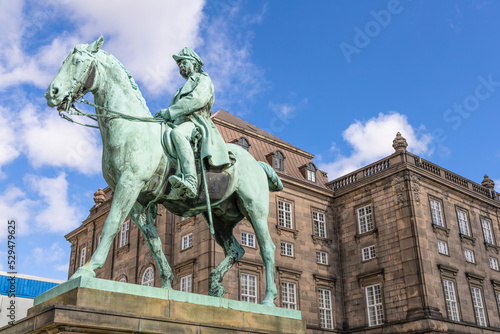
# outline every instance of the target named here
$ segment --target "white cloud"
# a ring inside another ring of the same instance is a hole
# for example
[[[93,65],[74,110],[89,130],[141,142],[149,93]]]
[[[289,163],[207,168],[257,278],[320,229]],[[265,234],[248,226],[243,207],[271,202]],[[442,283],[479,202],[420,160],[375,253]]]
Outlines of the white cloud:
[[[69,262],[66,262],[66,263],[58,265],[55,265],[57,266],[53,269],[56,271],[64,272],[68,272],[69,266]]]
[[[27,175],[25,179],[31,189],[32,189],[40,196],[40,200],[43,204],[37,213],[35,219],[37,226],[37,230],[44,231],[51,233],[62,232],[67,232],[78,226],[80,221],[78,209],[69,202],[68,195],[68,182],[66,179],[66,174],[62,173],[56,178],[50,178],[31,175]]]
[[[30,213],[37,204],[37,202],[28,198],[24,192],[19,187],[8,186],[3,193],[0,193],[0,220],[1,224],[0,233],[0,240],[4,240],[7,235],[7,222],[10,220],[15,220],[16,230],[16,234],[21,235],[25,235],[30,233],[29,222],[31,221],[31,217]]]
[[[0,106],[0,167],[12,161],[17,158],[20,154],[20,149],[18,143],[18,139],[14,127],[12,126],[13,120],[7,109]],[[0,170],[0,180],[2,177],[2,173]]]
[[[23,150],[31,163],[36,167],[46,166],[67,167],[74,169],[81,173],[88,175],[100,173],[101,169],[101,164],[102,148],[100,144],[99,134],[99,130],[84,127],[65,121],[58,117],[56,111],[46,108],[44,110],[45,114],[43,116],[33,105],[29,104],[21,111],[21,125],[19,129],[21,134],[20,138],[23,142]]]
[[[57,242],[51,245],[49,249],[44,249],[40,247],[35,247],[32,252],[31,256],[35,263],[40,264],[47,264],[56,262],[61,260],[66,256],[64,251]]]
[[[140,81],[143,87],[153,94],[159,94],[167,90],[171,91],[179,85],[180,78],[177,67],[171,55],[180,51],[183,47],[188,46],[195,48],[200,44],[199,33],[200,22],[203,16],[202,11],[204,4],[204,0],[178,1],[150,0],[147,4],[133,0],[113,0],[107,1],[97,0],[69,1],[64,10],[74,23],[78,24],[76,33],[81,39],[80,43],[90,43],[97,37],[102,34],[105,39],[103,49],[113,54],[120,60],[136,79]]]
[[[286,104],[277,103],[269,102],[269,108],[279,117],[285,117],[291,115],[296,109],[296,107],[292,105]]]
[[[411,152],[420,155],[429,155],[433,152],[430,151],[431,135],[425,131],[425,127],[414,128],[408,121],[407,116],[397,113],[381,113],[376,117],[374,117],[365,122],[362,122],[357,120],[346,129],[343,133],[343,138],[352,148],[352,153],[348,156],[339,156],[334,162],[322,162],[317,166],[328,173],[331,180],[367,165],[393,153],[392,142],[397,132],[401,132],[402,136],[405,137],[409,145],[407,149]]]
[[[496,179],[495,181],[494,179],[495,187],[495,191],[500,192],[500,179]]]

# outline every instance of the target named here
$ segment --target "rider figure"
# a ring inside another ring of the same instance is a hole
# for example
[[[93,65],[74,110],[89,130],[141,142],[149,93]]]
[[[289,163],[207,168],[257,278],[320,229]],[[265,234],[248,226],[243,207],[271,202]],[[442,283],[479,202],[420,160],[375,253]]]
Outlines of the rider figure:
[[[174,145],[178,159],[181,176],[173,175],[168,178],[173,188],[184,188],[188,197],[193,198],[197,196],[198,188],[198,179],[196,171],[194,152],[191,145],[197,133],[201,134],[201,144],[200,151],[202,160],[206,160],[211,166],[222,167],[230,164],[228,153],[225,143],[214,124],[210,118],[211,110],[214,100],[214,87],[209,76],[202,70],[203,60],[191,49],[186,47],[173,57],[179,67],[180,74],[186,81],[182,88],[178,89],[167,109],[162,109],[155,115],[175,125],[171,132],[171,139]]]

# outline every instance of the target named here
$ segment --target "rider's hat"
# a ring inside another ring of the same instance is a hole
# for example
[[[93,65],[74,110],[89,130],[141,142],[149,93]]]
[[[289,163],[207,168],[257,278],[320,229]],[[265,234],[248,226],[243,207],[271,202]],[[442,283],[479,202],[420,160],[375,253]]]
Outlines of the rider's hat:
[[[195,51],[188,47],[184,47],[176,56],[175,53],[172,57],[177,63],[179,60],[186,59],[195,60],[200,66],[200,67],[204,65],[204,64],[201,58],[197,55]]]

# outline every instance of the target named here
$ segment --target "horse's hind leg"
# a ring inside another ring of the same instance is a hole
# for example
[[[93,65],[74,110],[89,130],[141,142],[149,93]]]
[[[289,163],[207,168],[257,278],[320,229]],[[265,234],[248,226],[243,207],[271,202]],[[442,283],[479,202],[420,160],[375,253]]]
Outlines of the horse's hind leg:
[[[158,235],[154,220],[155,214],[156,216],[157,205],[152,205],[146,209],[136,201],[130,213],[130,216],[142,233],[149,248],[157,263],[162,281],[162,288],[172,289],[173,273],[169,264],[163,252],[161,240]]]
[[[210,296],[223,297],[226,292],[224,288],[220,283],[222,282],[224,276],[231,268],[244,254],[244,250],[232,234],[234,224],[229,224],[221,217],[213,215],[213,220],[215,233],[214,237],[216,241],[223,249],[225,257],[223,261],[210,273],[209,282],[210,282],[209,293]],[[203,216],[208,224],[208,219],[204,213]]]

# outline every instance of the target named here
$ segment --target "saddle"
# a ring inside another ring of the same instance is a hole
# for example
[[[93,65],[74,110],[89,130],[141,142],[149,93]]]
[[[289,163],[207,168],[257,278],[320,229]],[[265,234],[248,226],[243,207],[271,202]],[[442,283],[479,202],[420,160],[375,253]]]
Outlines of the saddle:
[[[173,188],[168,180],[171,175],[175,175],[177,168],[171,168],[165,176],[161,193],[161,198],[165,200],[175,202],[178,210],[171,211],[177,214],[175,211],[181,212],[194,206],[206,205],[206,193],[203,180],[199,149],[201,142],[201,135],[197,129],[193,136],[194,140],[191,145],[195,154],[195,162],[198,180],[198,195],[192,199],[183,195],[184,189]],[[230,174],[224,172],[233,165],[236,160],[232,152],[227,151],[232,165],[219,168],[215,168],[204,161],[203,165],[205,170],[205,175],[210,202],[213,203],[222,200],[228,189],[231,179]],[[172,157],[175,162],[178,159],[175,148],[170,135],[172,128],[169,124],[162,123],[162,131],[163,133],[161,143],[166,155]]]

